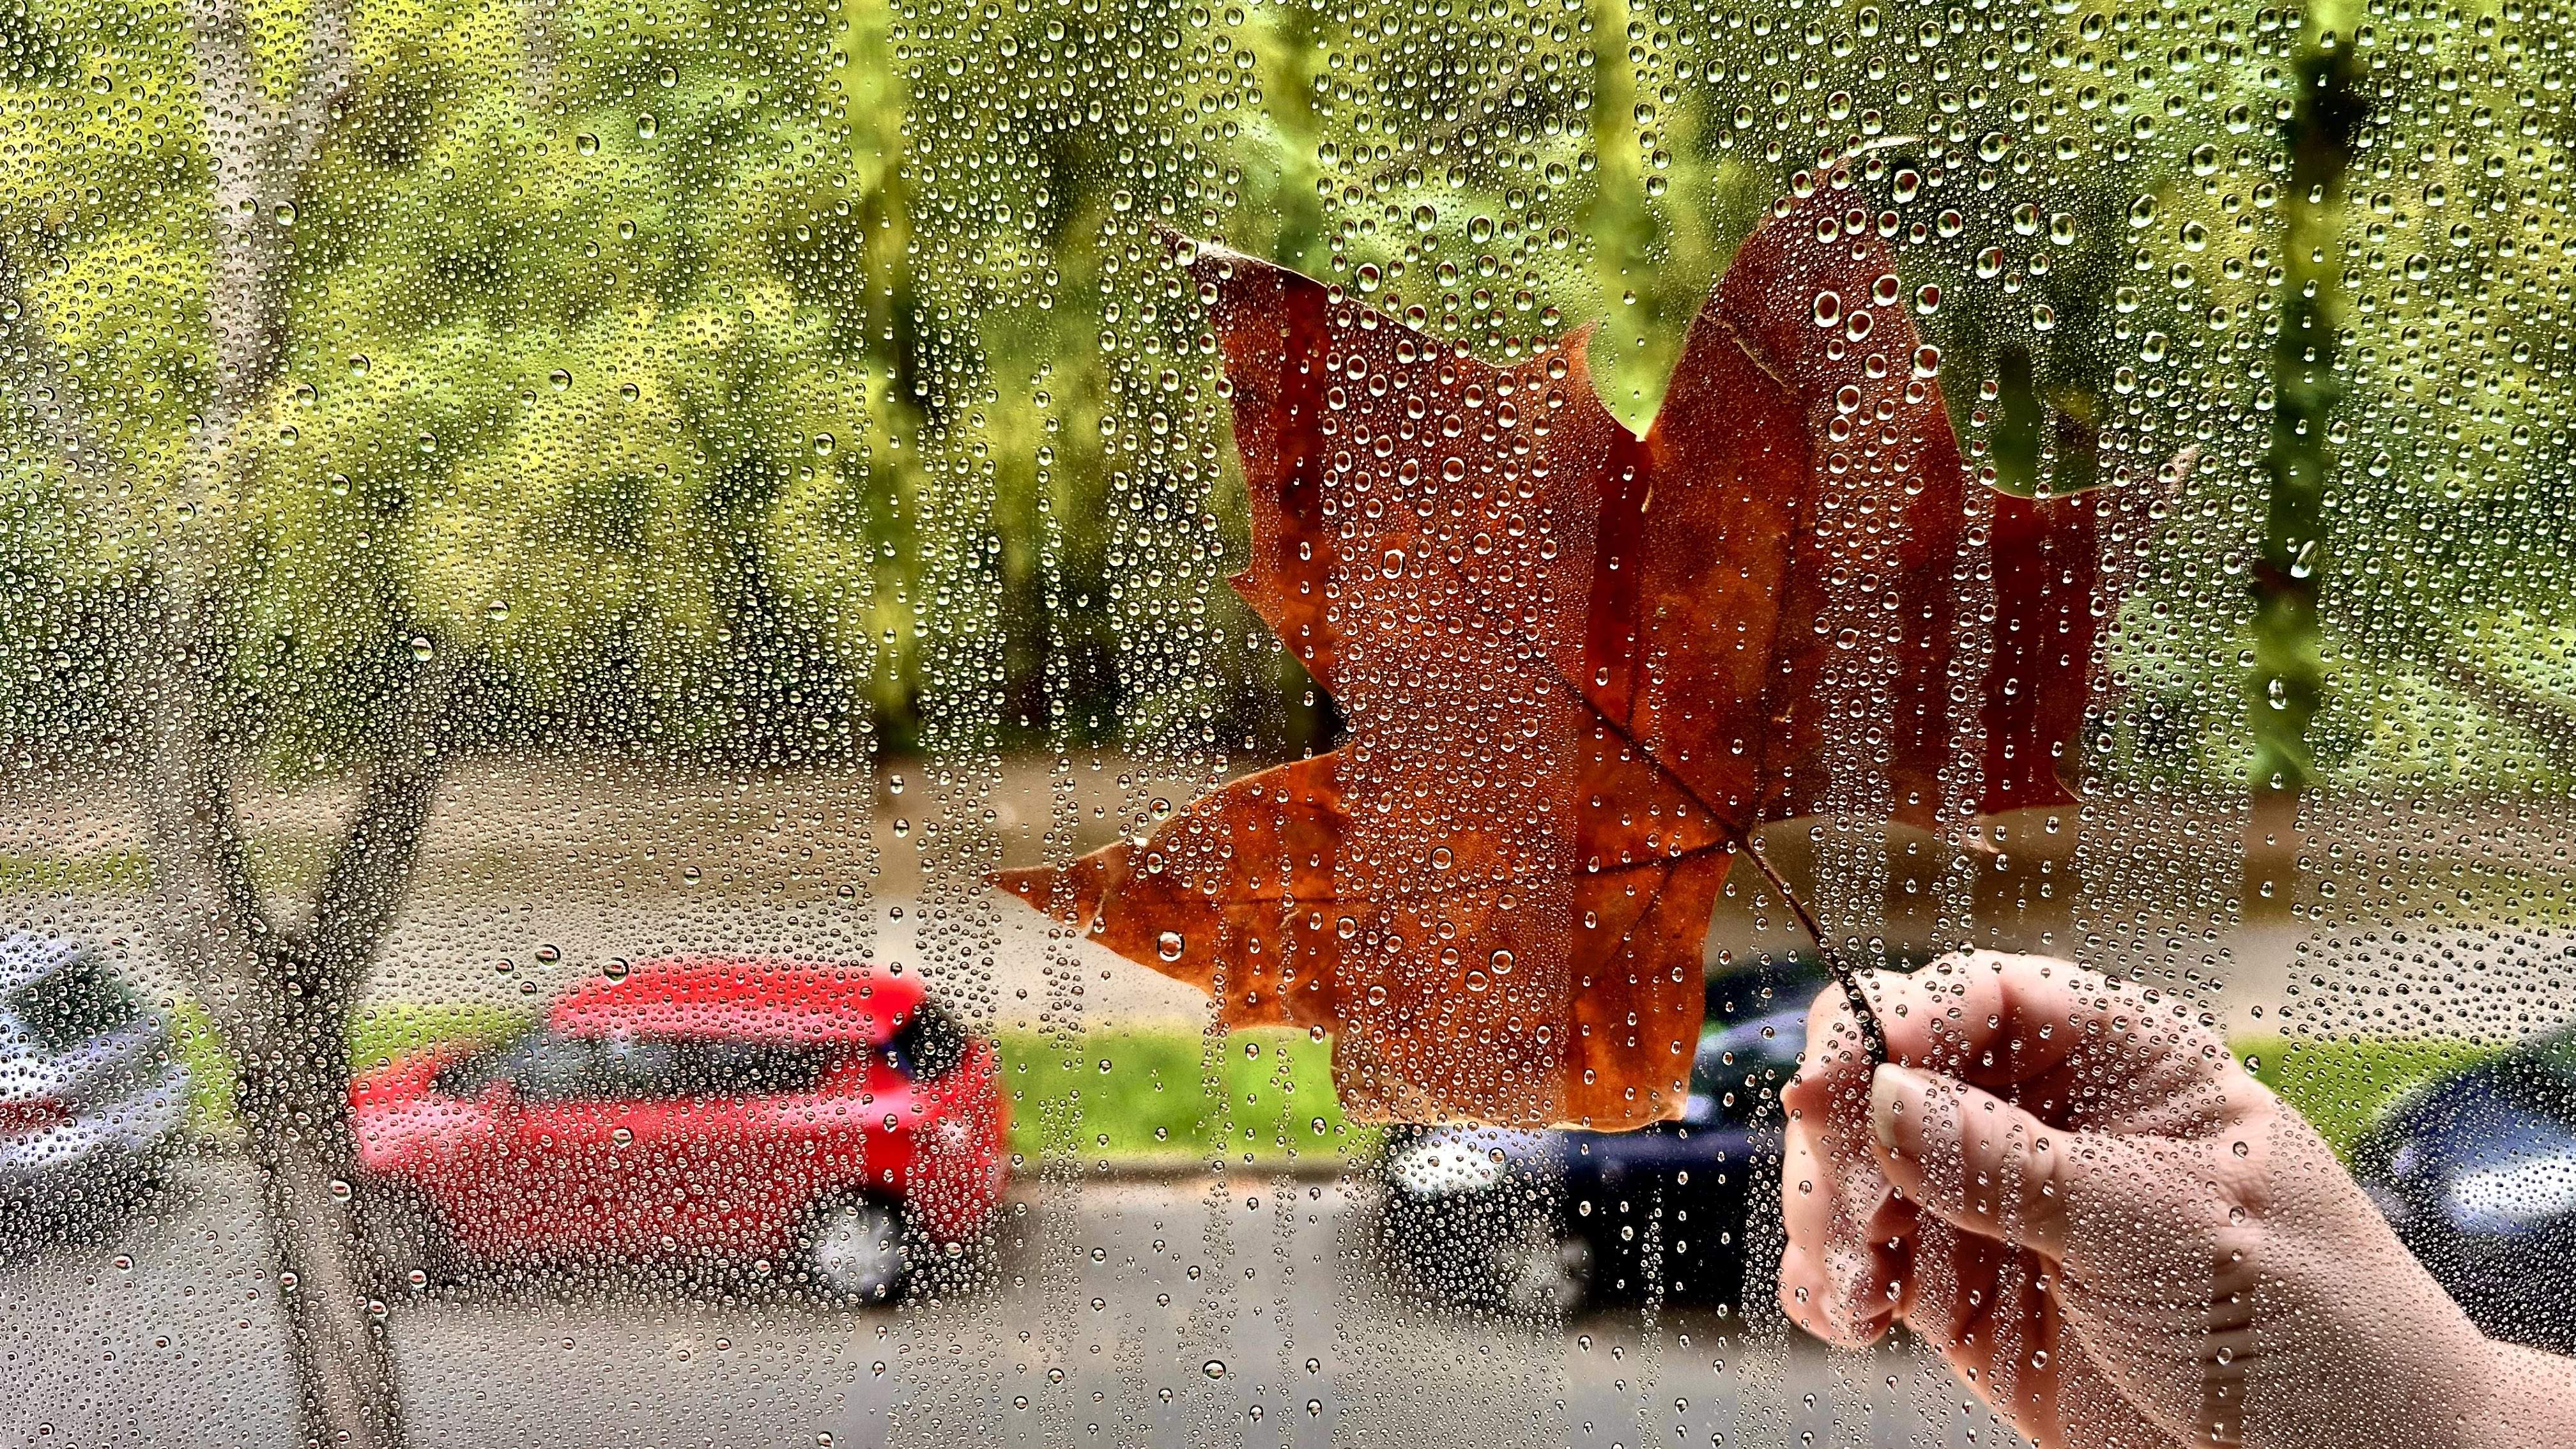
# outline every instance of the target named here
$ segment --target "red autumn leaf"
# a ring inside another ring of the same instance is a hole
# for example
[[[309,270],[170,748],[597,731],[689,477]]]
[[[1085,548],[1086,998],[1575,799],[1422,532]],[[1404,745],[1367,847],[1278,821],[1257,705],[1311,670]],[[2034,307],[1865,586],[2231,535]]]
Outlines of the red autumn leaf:
[[[2039,503],[1972,488],[1892,266],[1837,174],[1749,237],[1691,327],[1659,417],[1641,439],[1607,413],[1586,374],[1583,332],[1512,367],[1493,367],[1283,268],[1214,249],[1189,262],[1221,349],[1252,510],[1251,561],[1233,585],[1344,710],[1351,730],[1341,749],[1230,782],[1138,842],[1113,845],[1062,868],[1006,872],[1003,885],[1120,953],[1211,992],[1226,1022],[1329,1028],[1337,1089],[1353,1118],[1632,1127],[1679,1111],[1701,1023],[1703,937],[1731,857],[1759,824],[1834,808],[1915,822],[2068,799],[2057,770],[2083,718],[2098,612],[2096,495]]]

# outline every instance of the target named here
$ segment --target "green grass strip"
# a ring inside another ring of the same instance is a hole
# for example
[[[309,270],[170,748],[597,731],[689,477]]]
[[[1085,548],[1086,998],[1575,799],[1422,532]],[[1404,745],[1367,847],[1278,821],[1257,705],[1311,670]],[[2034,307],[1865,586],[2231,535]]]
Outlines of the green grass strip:
[[[2250,1070],[2319,1130],[2340,1156],[2347,1156],[2363,1130],[2394,1101],[2420,1085],[2495,1054],[2498,1048],[2443,1038],[2394,1038],[2351,1040],[2294,1039],[2274,1036],[2242,1039],[2231,1045]]]
[[[1113,1029],[1086,1033],[1070,1051],[1034,1033],[1001,1035],[1001,1085],[1012,1114],[1010,1145],[1023,1169],[1035,1167],[1050,1146],[1074,1163],[1160,1161],[1181,1165],[1225,1154],[1231,1162],[1267,1165],[1371,1150],[1375,1131],[1347,1122],[1331,1089],[1329,1044],[1286,1030],[1235,1031],[1214,1042],[1197,1033],[1170,1029]],[[2494,1048],[2448,1039],[2303,1040],[2269,1036],[2240,1039],[2232,1045],[2250,1069],[2346,1155],[2366,1125],[2399,1096],[2428,1081],[2492,1055]],[[418,1003],[369,1008],[351,1029],[352,1068],[364,1074],[405,1053],[443,1042],[497,1040],[524,1026],[529,1015],[494,1006]],[[196,1115],[202,1127],[229,1128],[232,1072],[201,1008],[183,1003],[174,1021],[182,1051],[196,1077]],[[1068,1142],[1048,1143],[1049,1124],[1070,1112]]]

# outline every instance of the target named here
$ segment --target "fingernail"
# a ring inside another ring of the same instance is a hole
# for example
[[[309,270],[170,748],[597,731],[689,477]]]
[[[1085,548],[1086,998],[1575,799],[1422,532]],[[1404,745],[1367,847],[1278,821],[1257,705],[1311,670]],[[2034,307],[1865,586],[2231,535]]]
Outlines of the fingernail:
[[[1922,1073],[1894,1063],[1882,1063],[1875,1068],[1872,1075],[1870,1118],[1873,1134],[1881,1147],[1892,1152],[1898,1147],[1898,1121],[1909,1108],[1909,1103],[1919,1103],[1924,1097],[1927,1082]]]

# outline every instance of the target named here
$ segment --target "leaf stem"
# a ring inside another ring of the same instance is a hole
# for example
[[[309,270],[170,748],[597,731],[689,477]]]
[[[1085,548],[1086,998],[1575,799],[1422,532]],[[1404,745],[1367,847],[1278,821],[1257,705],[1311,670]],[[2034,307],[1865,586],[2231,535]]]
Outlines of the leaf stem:
[[[1878,1065],[1890,1059],[1884,1030],[1861,985],[1858,970],[1839,953],[1809,907],[1768,859],[1754,846],[1749,830],[1737,836],[1737,843],[1814,942],[1831,975],[1850,1003],[1871,1062]]]

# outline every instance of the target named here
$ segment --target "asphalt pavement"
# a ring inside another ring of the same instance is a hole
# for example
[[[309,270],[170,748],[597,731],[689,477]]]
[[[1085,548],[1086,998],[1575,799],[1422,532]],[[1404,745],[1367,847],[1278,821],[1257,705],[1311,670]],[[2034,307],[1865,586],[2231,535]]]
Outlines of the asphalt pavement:
[[[1367,1243],[1376,1189],[1361,1171],[1338,1181],[1255,1178],[1021,1184],[998,1244],[965,1291],[874,1311],[829,1311],[764,1294],[755,1275],[679,1285],[630,1272],[538,1275],[397,1302],[388,1310],[413,1442],[424,1445],[743,1449],[759,1446],[1260,1446],[1753,1446],[1924,1445],[2010,1442],[1942,1370],[1904,1349],[1831,1355],[1761,1313],[1750,1327],[1702,1308],[1610,1308],[1537,1324],[1430,1308],[1388,1283]],[[183,1163],[163,1197],[89,1240],[18,1248],[0,1268],[0,1445],[274,1446],[292,1442],[293,1418],[276,1292],[245,1171],[237,1159],[212,1154]]]

